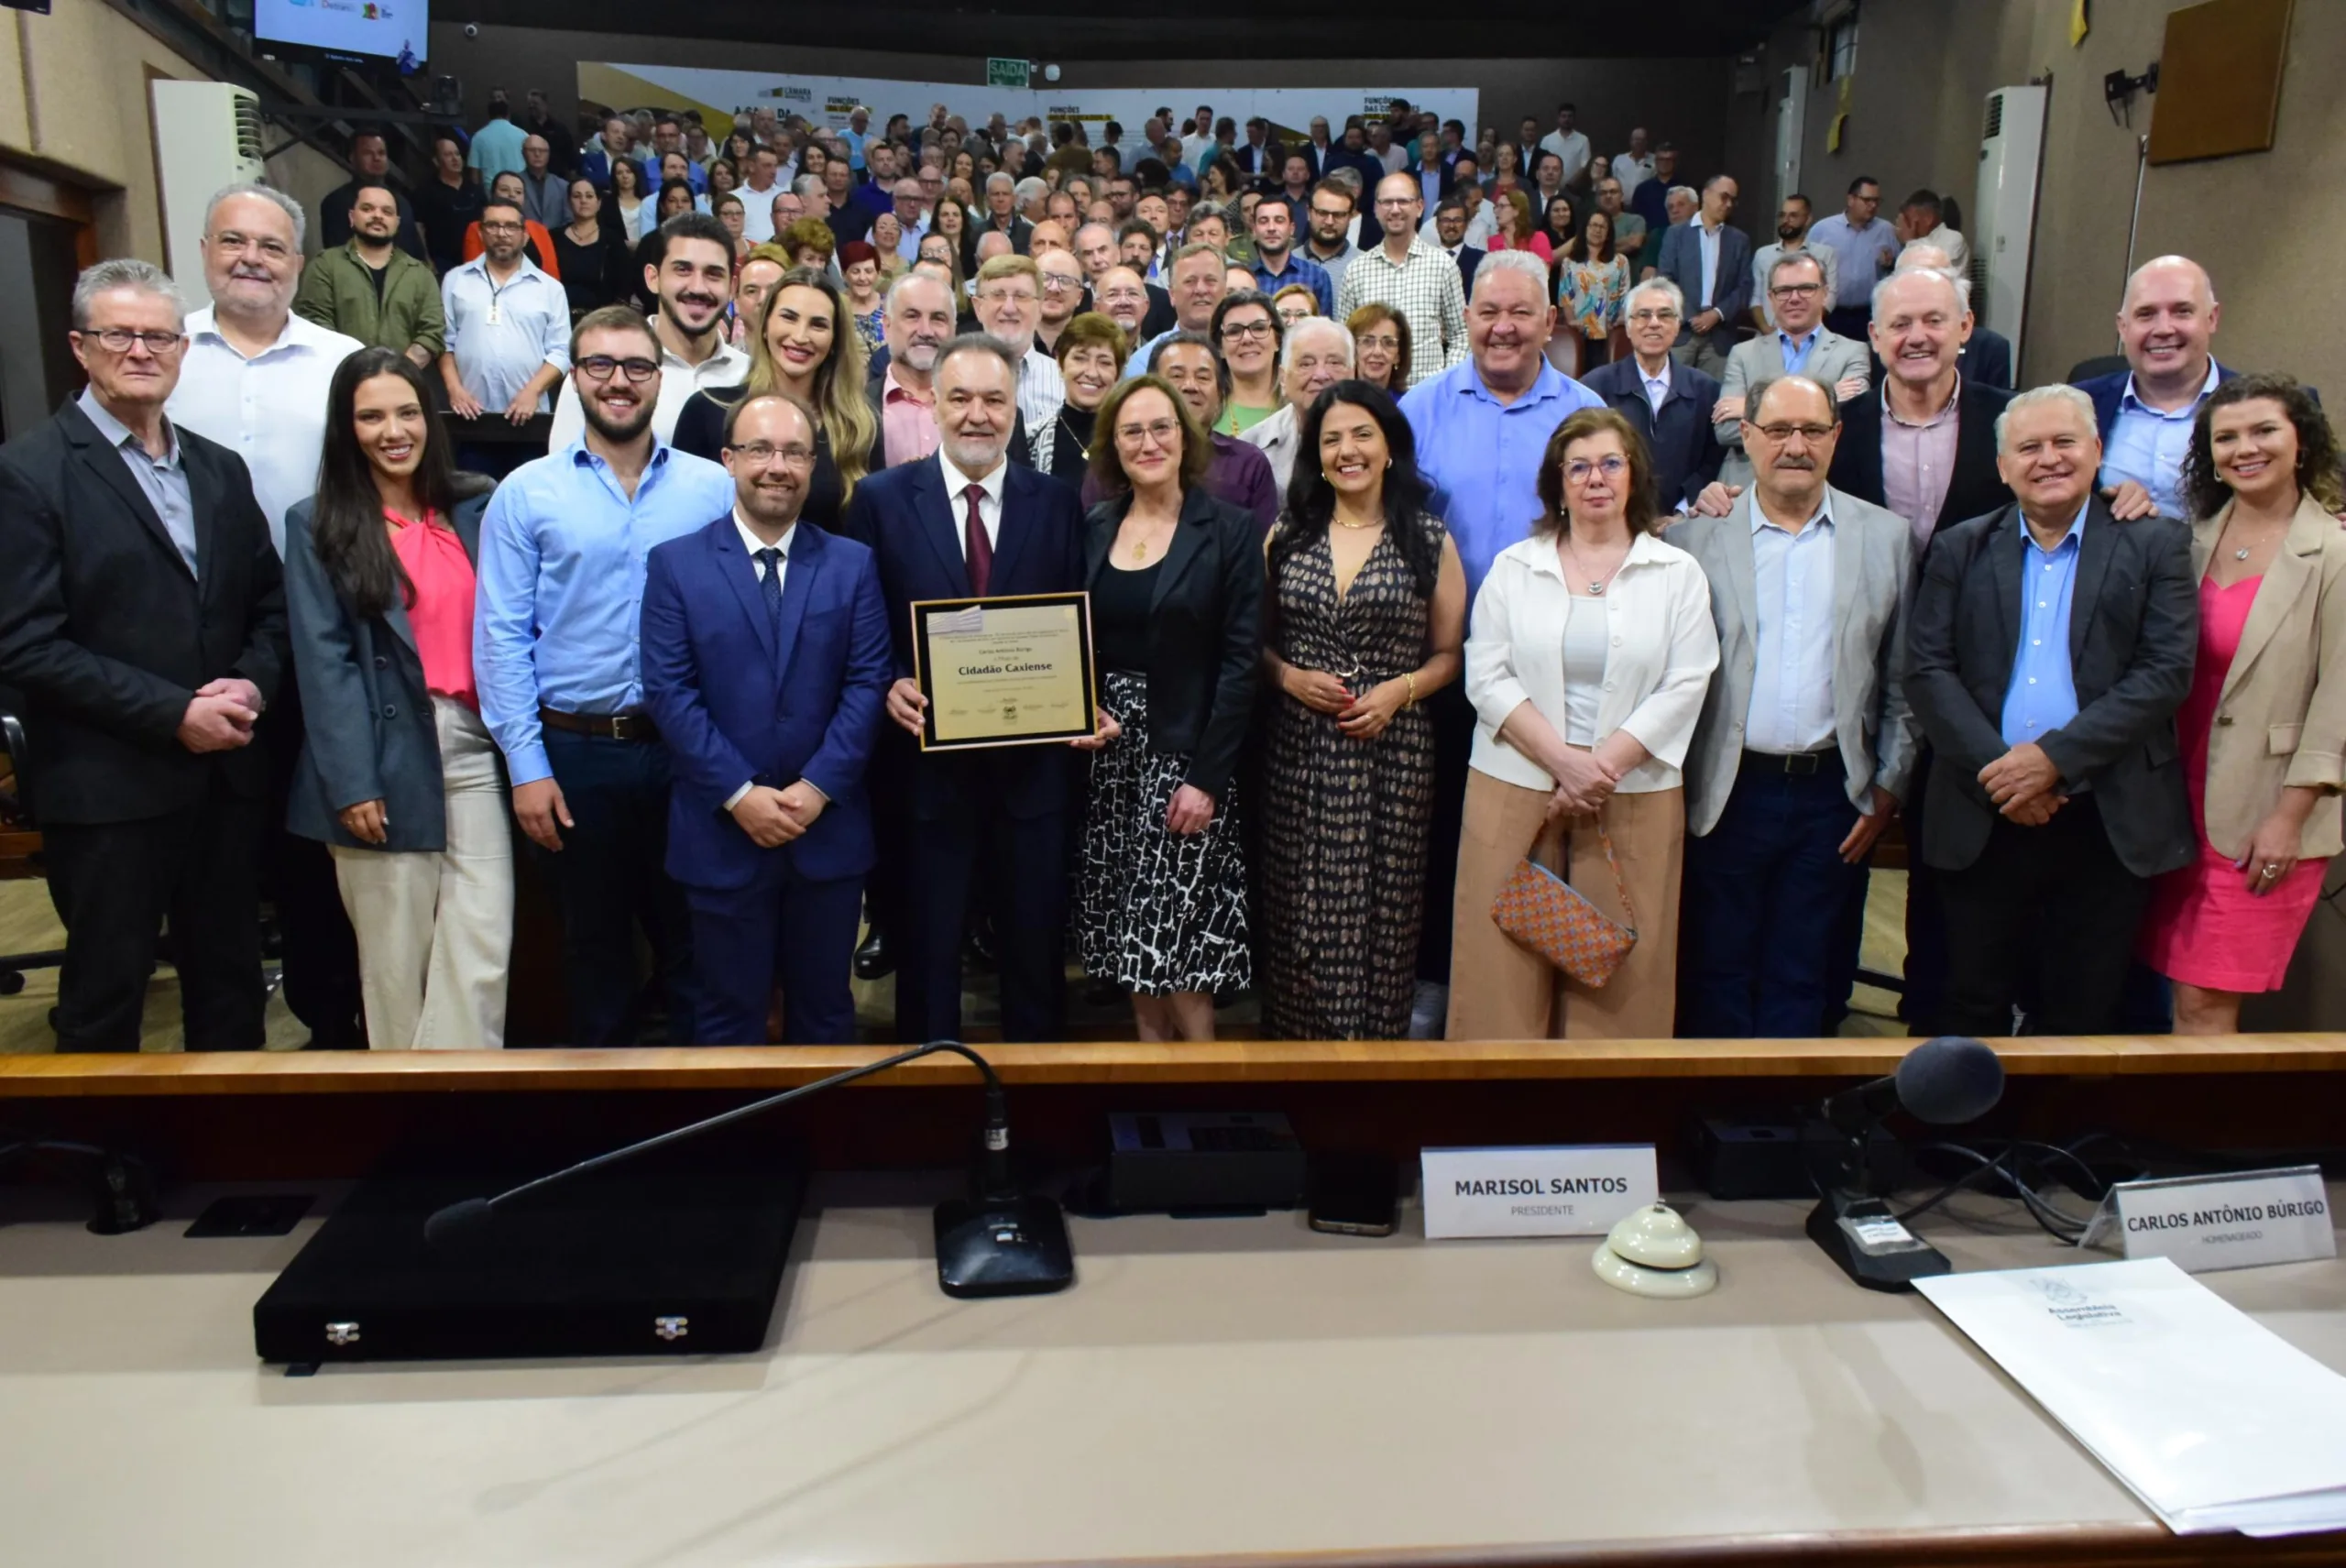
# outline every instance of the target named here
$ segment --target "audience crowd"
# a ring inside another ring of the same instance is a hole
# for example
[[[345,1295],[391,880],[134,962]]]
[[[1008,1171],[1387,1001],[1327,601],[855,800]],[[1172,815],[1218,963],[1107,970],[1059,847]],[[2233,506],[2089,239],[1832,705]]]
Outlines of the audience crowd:
[[[265,184],[220,192],[203,225],[203,310],[151,264],[107,259],[80,274],[70,326],[88,389],[0,450],[0,693],[30,740],[19,769],[69,941],[53,1021],[60,1050],[135,1050],[149,971],[176,965],[190,1049],[261,1045],[261,905],[274,905],[288,1003],[320,1048],[498,1047],[505,1034],[518,877],[539,876],[559,909],[570,1040],[582,1045],[851,1041],[854,978],[893,977],[897,1037],[959,1036],[969,960],[996,972],[1005,1038],[1058,1038],[1069,954],[1149,1039],[1210,1039],[1218,1002],[1252,988],[1277,1037],[1810,1036],[1833,1031],[1849,995],[1875,845],[1902,817],[1909,872],[1904,1017],[1916,1032],[2231,1031],[2243,996],[2277,989],[2341,839],[2346,544],[2338,444],[2310,389],[2217,362],[2215,283],[2180,256],[2136,270],[2117,317],[2125,362],[2074,384],[2015,389],[2011,344],[1976,321],[1955,203],[1919,189],[1887,220],[1869,176],[1827,216],[1789,194],[1763,247],[1736,226],[1737,181],[1682,178],[1676,148],[1636,127],[1608,158],[1564,106],[1505,139],[1409,109],[1281,137],[1201,106],[1124,129],[853,112],[841,130],[753,114],[608,113],[582,137],[499,102],[478,131],[442,136],[411,179],[369,132],[315,214]],[[1066,744],[926,751],[911,608],[922,600],[1086,592],[1099,681],[1095,732]],[[1610,977],[1572,978],[1496,921],[1495,907],[1558,879],[1635,940]]]

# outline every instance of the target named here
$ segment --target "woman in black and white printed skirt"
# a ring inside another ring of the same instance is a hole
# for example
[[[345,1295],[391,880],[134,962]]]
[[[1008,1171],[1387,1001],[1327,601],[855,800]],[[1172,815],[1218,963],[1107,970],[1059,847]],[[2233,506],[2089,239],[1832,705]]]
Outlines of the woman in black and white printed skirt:
[[[1091,470],[1109,497],[1087,514],[1086,566],[1103,707],[1122,729],[1093,761],[1080,891],[1080,950],[1088,972],[1130,991],[1142,1039],[1211,1039],[1214,992],[1250,983],[1244,864],[1236,826],[1233,779],[1255,692],[1264,578],[1258,530],[1250,512],[1211,497],[1201,484],[1212,453],[1206,432],[1168,382],[1149,374],[1121,383],[1100,407],[1091,448]]]

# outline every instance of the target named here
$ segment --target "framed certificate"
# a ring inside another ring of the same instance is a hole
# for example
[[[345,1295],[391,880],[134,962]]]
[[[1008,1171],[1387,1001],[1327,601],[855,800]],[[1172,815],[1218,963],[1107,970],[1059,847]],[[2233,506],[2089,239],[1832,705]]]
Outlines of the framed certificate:
[[[1092,735],[1096,729],[1096,684],[1088,593],[1070,592],[913,602],[911,611],[915,682],[928,704],[920,745],[926,751],[1065,741]]]

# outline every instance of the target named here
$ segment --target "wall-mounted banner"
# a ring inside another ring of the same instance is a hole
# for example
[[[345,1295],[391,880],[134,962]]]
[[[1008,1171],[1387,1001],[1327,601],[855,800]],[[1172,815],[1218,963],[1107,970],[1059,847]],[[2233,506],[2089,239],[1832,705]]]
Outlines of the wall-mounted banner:
[[[762,106],[836,128],[847,126],[849,114],[860,102],[871,109],[875,132],[894,114],[906,114],[916,126],[926,123],[930,105],[938,103],[980,127],[998,110],[1013,125],[1030,115],[1088,123],[1096,146],[1098,126],[1112,118],[1124,126],[1128,162],[1136,156],[1141,128],[1157,107],[1168,107],[1184,122],[1203,104],[1243,125],[1254,115],[1301,136],[1314,115],[1324,115],[1339,138],[1347,115],[1382,116],[1394,96],[1472,127],[1477,124],[1478,90],[1397,84],[1371,88],[1234,89],[1198,85],[1082,90],[1064,83],[1035,90],[978,84],[814,75],[730,69],[580,61],[576,68],[581,100],[626,111],[640,107],[699,108],[713,136],[720,136],[733,115]]]

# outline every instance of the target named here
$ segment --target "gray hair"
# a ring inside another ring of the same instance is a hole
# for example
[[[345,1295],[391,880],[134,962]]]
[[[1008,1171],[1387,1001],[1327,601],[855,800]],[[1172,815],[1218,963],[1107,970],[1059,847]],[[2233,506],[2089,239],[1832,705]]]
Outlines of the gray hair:
[[[802,199],[825,192],[825,181],[823,175],[801,174],[791,182],[791,191]]]
[[[997,359],[1005,368],[1015,388],[1021,366],[1021,357],[1012,346],[998,336],[981,332],[960,334],[948,341],[938,351],[932,371],[933,376],[940,377],[948,363],[956,356],[967,354],[988,355]]]
[[[984,182],[985,188],[989,192],[998,184],[1003,187],[1012,189],[1014,193],[1018,181],[1006,172],[997,170],[988,175]]]
[[[1332,170],[1324,178],[1347,187],[1353,192],[1356,201],[1365,185],[1364,178],[1356,169],[1347,166]]]
[[[1899,282],[1917,277],[1935,279],[1949,287],[1956,296],[1959,311],[1968,313],[1969,308],[1969,282],[1950,269],[1926,267],[1916,267],[1891,272],[1877,282],[1869,298],[1869,315],[1878,320],[1882,316],[1882,302],[1888,291]]]
[[[1533,252],[1520,248],[1488,252],[1475,272],[1475,293],[1479,294],[1486,279],[1507,272],[1518,273],[1536,281],[1543,302],[1548,296],[1548,266]]]
[[[247,181],[231,184],[215,192],[206,205],[203,228],[207,236],[212,231],[214,215],[219,205],[230,199],[244,196],[258,197],[273,204],[285,214],[292,229],[294,249],[298,254],[302,248],[306,232],[306,217],[301,205],[284,192],[262,182]]]
[[[1927,270],[1944,273],[1955,283],[1958,295],[1966,309],[1970,309],[1971,281],[1968,277],[1954,269],[1951,257],[1944,247],[1919,240],[1908,244],[1900,253],[1891,272]]]
[[[79,273],[71,299],[71,323],[74,331],[89,331],[92,307],[98,294],[116,290],[132,290],[168,301],[180,325],[183,328],[187,309],[185,299],[170,278],[162,269],[141,258],[124,258],[103,260]]]
[[[1758,377],[1749,383],[1745,390],[1744,421],[1756,424],[1767,393],[1778,385],[1793,384],[1809,387],[1818,392],[1830,412],[1828,424],[1836,425],[1840,422],[1839,406],[1833,390],[1811,376],[1795,372],[1787,372],[1781,375]]]
[[[1685,317],[1685,302],[1683,292],[1674,281],[1658,275],[1632,286],[1624,300],[1624,315],[1633,313],[1641,295],[1659,294],[1666,298],[1672,310],[1683,321]]]
[[[937,288],[945,293],[948,309],[954,304],[951,287],[947,282],[927,274],[916,272],[908,268],[898,275],[883,294],[883,308],[892,313],[897,302],[897,298],[909,283],[921,282]]]
[[[2057,404],[2069,408],[2088,433],[2098,434],[2098,417],[2091,398],[2077,387],[2064,384],[2054,384],[2019,392],[2011,399],[1995,421],[1994,433],[1997,451],[2003,454],[2008,422],[2012,415],[2037,407]]]
[[[1819,254],[1804,248],[1781,252],[1770,267],[1766,280],[1769,288],[1772,289],[1775,277],[1787,268],[1803,265],[1814,267],[1817,271],[1820,283],[1825,280],[1825,268]]]
[[[1029,176],[1017,181],[1014,188],[1016,200],[1023,204],[1040,197],[1047,197],[1051,189],[1047,181],[1039,177]]]
[[[1692,187],[1681,184],[1670,187],[1665,193],[1665,200],[1672,197],[1682,197],[1688,202],[1700,205],[1700,193]]]
[[[1349,370],[1354,365],[1354,344],[1351,334],[1343,323],[1329,317],[1314,314],[1300,319],[1287,331],[1281,351],[1278,367],[1283,375],[1290,367],[1298,345],[1308,334],[1317,334],[1321,329],[1332,332],[1341,342],[1343,362]]]

